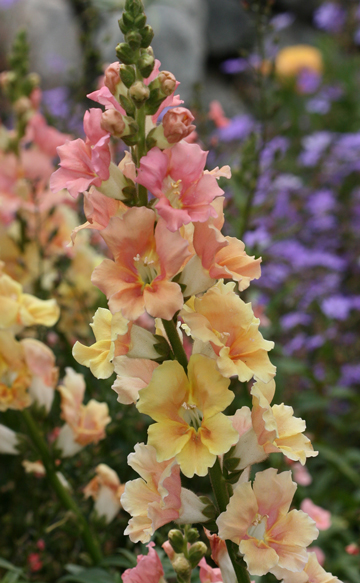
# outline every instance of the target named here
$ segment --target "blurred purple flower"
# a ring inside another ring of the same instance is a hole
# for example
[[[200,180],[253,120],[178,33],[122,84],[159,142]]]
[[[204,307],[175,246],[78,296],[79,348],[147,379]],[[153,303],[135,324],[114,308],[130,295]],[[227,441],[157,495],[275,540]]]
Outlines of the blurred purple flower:
[[[306,110],[310,113],[316,113],[322,115],[323,115],[327,114],[330,110],[331,106],[331,102],[329,100],[319,96],[312,99],[307,102],[306,106]]]
[[[321,308],[323,312],[328,318],[340,320],[346,320],[349,314],[352,307],[350,299],[344,296],[338,295],[336,296],[332,296],[323,300],[321,304]]]
[[[279,191],[286,190],[290,190],[294,191],[302,188],[303,184],[302,180],[299,177],[292,174],[285,174],[285,173],[277,176],[273,182],[273,189]]]
[[[300,93],[305,94],[311,94],[318,90],[322,79],[322,77],[318,72],[305,68],[300,71],[297,77],[297,88]]]
[[[18,2],[20,0],[0,0],[0,9],[7,9],[9,8]]]
[[[228,59],[222,62],[220,66],[221,71],[228,74],[235,74],[240,73],[245,71],[249,68],[249,64],[247,60],[243,58],[231,58],[233,59]]]
[[[254,121],[252,117],[246,114],[242,115],[238,115],[231,119],[229,125],[226,126],[217,130],[216,133],[220,140],[224,142],[228,142],[233,140],[237,140],[241,141],[247,138],[251,132],[254,128]]]
[[[346,364],[341,367],[341,376],[339,380],[339,384],[345,386],[350,386],[354,384],[360,384],[360,364]]]
[[[306,347],[309,351],[316,349],[320,347],[324,344],[326,339],[322,336],[322,335],[318,334],[307,338]]]
[[[290,355],[304,347],[304,345],[306,345],[307,336],[303,333],[299,333],[286,344],[285,344],[283,349],[285,354],[286,354]]]
[[[271,240],[268,232],[262,227],[260,227],[255,230],[251,231],[247,231],[244,236],[243,239],[246,245],[250,247],[258,246],[261,248],[265,248],[269,245]]]
[[[55,88],[42,91],[42,101],[51,114],[56,117],[63,118],[67,118],[70,112],[69,99],[69,89],[65,86],[60,86]]]
[[[318,162],[321,157],[332,142],[333,136],[330,132],[324,131],[320,131],[312,134],[303,138],[302,143],[304,150],[299,157],[299,163],[305,166],[315,166]]]
[[[278,32],[287,28],[292,25],[295,20],[295,16],[291,13],[287,12],[283,13],[281,13],[275,16],[270,20],[270,24],[274,30]]]
[[[310,315],[299,312],[291,312],[282,317],[280,321],[281,327],[286,331],[291,329],[298,325],[306,325],[310,324],[312,319]]]
[[[318,215],[326,213],[335,209],[335,203],[334,194],[331,190],[325,189],[324,190],[320,190],[312,194],[309,198],[307,202],[306,207],[312,214]]]
[[[289,140],[286,138],[281,136],[277,136],[269,141],[262,150],[260,159],[261,167],[263,170],[269,167],[273,164],[275,157],[280,157],[284,155],[287,150],[289,146]]]
[[[328,32],[335,33],[339,33],[342,29],[345,23],[346,19],[346,11],[338,4],[334,2],[325,2],[314,12],[314,22],[317,27]]]

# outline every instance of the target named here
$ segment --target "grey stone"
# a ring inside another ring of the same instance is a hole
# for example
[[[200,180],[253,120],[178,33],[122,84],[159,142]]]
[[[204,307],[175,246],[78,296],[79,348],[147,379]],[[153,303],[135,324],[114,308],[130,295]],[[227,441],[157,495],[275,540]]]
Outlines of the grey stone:
[[[207,31],[207,36],[208,52],[213,55],[222,57],[235,52],[242,48],[248,48],[252,46],[254,38],[254,31],[253,22],[251,18],[241,5],[240,0],[206,0],[208,6],[209,20]]]
[[[79,40],[80,32],[69,4],[66,0],[20,0],[6,10],[0,10],[0,31],[1,45],[0,49],[3,55],[9,51],[17,32],[21,27],[26,29],[30,46],[30,70],[38,73],[42,79],[42,85],[45,89],[68,83],[75,73],[80,70],[82,61]]]

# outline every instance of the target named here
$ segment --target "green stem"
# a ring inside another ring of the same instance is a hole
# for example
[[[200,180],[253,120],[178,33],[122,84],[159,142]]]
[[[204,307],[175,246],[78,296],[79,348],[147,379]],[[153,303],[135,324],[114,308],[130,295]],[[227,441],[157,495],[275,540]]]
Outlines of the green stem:
[[[176,326],[173,320],[170,321],[162,319],[162,322],[172,348],[174,354],[179,363],[182,365],[187,373],[188,360],[184,348],[180,339],[177,331]]]
[[[219,458],[217,458],[213,467],[209,469],[209,474],[212,487],[216,502],[220,513],[224,512],[229,502],[229,497],[226,483],[224,479],[220,465]],[[237,579],[238,583],[250,583],[250,577],[245,565],[241,565],[238,561],[236,555],[236,551],[232,542],[227,539],[226,544],[230,559],[232,563]]]
[[[46,443],[43,438],[29,410],[25,408],[22,412],[23,418],[27,426],[28,431],[33,442],[40,455],[46,471],[47,478],[64,507],[74,513],[78,522],[83,540],[92,559],[94,564],[98,564],[102,559],[102,554],[97,540],[94,534],[90,530],[86,520],[76,503],[70,495],[68,491],[61,483],[56,473],[53,462]]]

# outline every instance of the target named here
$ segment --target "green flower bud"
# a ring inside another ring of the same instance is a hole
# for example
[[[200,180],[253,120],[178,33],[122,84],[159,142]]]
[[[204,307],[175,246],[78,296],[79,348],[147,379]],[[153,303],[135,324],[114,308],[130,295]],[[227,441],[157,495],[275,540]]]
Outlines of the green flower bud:
[[[188,581],[191,573],[191,566],[189,562],[182,553],[173,561],[172,565],[178,577],[178,581]]]
[[[135,56],[132,50],[128,44],[126,43],[119,43],[116,48],[116,54],[117,58],[125,64],[133,64],[135,61]]]
[[[133,51],[136,51],[141,46],[142,38],[139,32],[132,30],[125,35],[125,39],[130,46]]]
[[[137,107],[141,107],[145,101],[149,98],[150,92],[149,88],[141,81],[137,81],[130,87],[129,92],[130,96]]]
[[[141,48],[145,48],[149,47],[152,41],[154,36],[154,32],[151,26],[150,25],[146,25],[140,32],[142,40],[141,41]]]
[[[133,17],[136,17],[144,11],[144,8],[141,0],[126,0],[125,5],[125,10],[129,12]]]
[[[121,80],[128,89],[135,81],[136,75],[134,68],[130,65],[126,65],[122,64],[119,71]]]
[[[143,13],[138,15],[135,19],[134,24],[137,29],[142,29],[145,27],[147,18],[145,14]]]
[[[129,30],[129,29],[125,24],[122,17],[118,21],[118,25],[120,29],[121,32],[125,35]]]
[[[133,117],[135,113],[135,105],[133,101],[127,97],[123,95],[119,96],[121,106],[122,106],[125,111],[127,115]]]
[[[205,543],[201,541],[198,541],[191,546],[188,553],[190,565],[191,565],[191,568],[195,568],[203,557],[204,557],[207,551],[207,547]]]
[[[176,553],[182,553],[184,548],[184,537],[181,531],[177,529],[171,529],[168,534],[168,538],[170,543],[172,547]]]
[[[122,18],[124,26],[129,30],[133,28],[134,28],[134,17],[129,14],[131,13],[124,11],[122,15]]]
[[[188,530],[187,534],[187,538],[188,542],[193,543],[200,537],[198,530],[196,528],[192,528]]]
[[[146,54],[139,58],[137,65],[140,71],[144,78],[145,78],[149,77],[153,70],[154,69],[155,61],[154,57],[150,55]]]

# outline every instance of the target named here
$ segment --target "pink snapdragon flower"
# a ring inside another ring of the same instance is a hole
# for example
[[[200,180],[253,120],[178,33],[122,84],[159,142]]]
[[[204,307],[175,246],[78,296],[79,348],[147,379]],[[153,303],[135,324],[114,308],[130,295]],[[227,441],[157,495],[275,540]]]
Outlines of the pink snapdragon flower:
[[[111,157],[109,145],[110,134],[101,129],[100,122],[102,113],[100,109],[91,109],[84,114],[84,129],[86,136],[85,143],[81,138],[67,142],[63,145],[58,147],[57,151],[60,157],[60,168],[51,176],[50,183],[50,187],[53,192],[67,188],[72,197],[76,198],[78,194],[85,191],[92,185],[99,187],[103,181],[108,180],[110,175],[109,166],[110,168]]]
[[[200,570],[199,572],[199,576],[201,583],[223,583],[223,581],[221,573],[220,568],[213,568],[209,566],[206,561],[204,556],[199,563]]]
[[[154,549],[155,543],[151,542],[147,545],[149,550],[148,555],[137,555],[137,564],[135,568],[125,570],[122,574],[122,579],[123,583],[159,583],[165,579],[163,579],[164,573],[163,568],[159,557]]]
[[[137,182],[147,188],[153,195],[159,199],[156,205],[156,209],[161,217],[166,221],[168,229],[174,232],[182,226],[192,222],[204,222],[211,216],[216,218],[217,214],[212,204],[213,199],[224,194],[217,183],[216,177],[203,171],[208,153],[201,150],[200,146],[182,141],[163,151],[156,147],[151,149],[141,160],[137,178]]]
[[[301,504],[301,509],[305,512],[315,521],[316,525],[319,530],[326,530],[330,528],[331,524],[331,513],[328,511],[314,504],[310,498],[305,498]]]
[[[133,207],[120,218],[113,217],[106,228],[100,232],[113,255],[114,261],[106,259],[93,271],[92,282],[108,297],[110,310],[114,313],[121,310],[124,316],[133,321],[146,311],[152,316],[170,320],[183,304],[183,297],[180,286],[171,280],[183,267],[189,258],[188,243],[177,233],[171,233],[166,227],[164,221],[160,220],[154,229],[156,215],[153,211],[145,207],[137,208]]]

